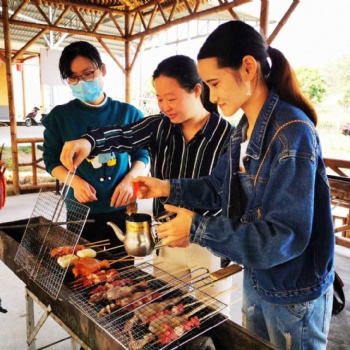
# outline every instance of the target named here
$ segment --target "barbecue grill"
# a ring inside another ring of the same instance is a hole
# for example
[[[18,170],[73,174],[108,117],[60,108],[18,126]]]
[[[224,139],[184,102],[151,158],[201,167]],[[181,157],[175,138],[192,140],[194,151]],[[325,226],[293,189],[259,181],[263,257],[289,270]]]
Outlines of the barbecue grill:
[[[75,290],[72,275],[68,270],[57,267],[56,259],[51,258],[49,253],[55,246],[69,244],[74,245],[88,243],[80,237],[80,225],[88,214],[84,211],[74,219],[78,224],[77,232],[70,231],[67,224],[59,225],[63,218],[56,218],[50,222],[51,214],[46,216],[41,211],[27,220],[2,224],[3,229],[0,233],[0,257],[9,268],[26,283],[27,297],[35,300],[60,324],[65,328],[72,337],[86,349],[145,349],[149,350],[185,348],[190,349],[200,334],[211,335],[217,349],[274,349],[272,346],[227,319],[221,312],[227,306],[204,292],[207,283],[213,283],[207,269],[198,269],[195,279],[188,276],[176,278],[158,267],[147,262],[132,266],[126,266],[121,262],[114,266],[122,278],[136,281],[140,288],[129,295],[144,294],[140,297],[125,302],[109,312],[101,314],[101,311],[110,300],[104,300],[95,304],[88,301],[95,286]],[[167,339],[163,337],[165,326],[177,331],[182,330],[175,338]],[[165,304],[165,310],[159,318],[151,319],[155,306]],[[28,344],[35,340],[36,331],[28,321],[29,329]],[[54,203],[55,213],[59,205],[50,197],[49,201],[44,198],[38,202]],[[174,313],[173,306],[185,308],[181,314]],[[16,224],[26,226],[26,230],[16,228]],[[59,210],[64,211],[67,203]],[[33,317],[29,315],[28,319],[32,321]]]

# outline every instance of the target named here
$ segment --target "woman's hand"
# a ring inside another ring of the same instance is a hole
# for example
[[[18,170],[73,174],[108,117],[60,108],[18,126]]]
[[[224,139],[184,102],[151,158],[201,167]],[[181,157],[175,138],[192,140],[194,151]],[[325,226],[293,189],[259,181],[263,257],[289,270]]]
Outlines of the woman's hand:
[[[77,140],[69,141],[65,142],[60,157],[61,162],[69,171],[73,173],[74,171],[81,163],[86,157],[88,157],[91,151],[91,146],[90,142],[83,138]]]
[[[138,188],[137,197],[141,199],[155,198],[162,197],[168,197],[170,193],[170,184],[168,180],[161,180],[156,178],[150,177],[145,177],[139,176],[132,180],[132,184],[137,184]]]
[[[160,225],[156,227],[157,233],[159,238],[163,238],[162,245],[166,245],[172,247],[186,247],[190,244],[189,237],[190,230],[194,213],[188,209],[180,208],[170,205],[165,205],[165,209],[172,212],[176,213],[177,215],[175,218],[165,223]]]
[[[113,207],[120,207],[129,204],[133,194],[133,190],[131,185],[129,181],[122,180],[115,189],[111,199],[110,206]]]
[[[78,176],[74,176],[73,182],[71,187],[73,188],[75,198],[81,203],[85,203],[90,202],[97,201],[96,192],[96,190],[89,183],[82,179]]]

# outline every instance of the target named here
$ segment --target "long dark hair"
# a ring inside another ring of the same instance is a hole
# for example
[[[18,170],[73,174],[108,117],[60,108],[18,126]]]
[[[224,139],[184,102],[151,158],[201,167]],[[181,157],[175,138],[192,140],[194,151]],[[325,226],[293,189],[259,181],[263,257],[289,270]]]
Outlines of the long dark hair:
[[[100,69],[102,68],[102,62],[101,57],[97,49],[91,44],[87,42],[83,41],[79,41],[69,44],[71,45],[66,46],[62,52],[59,62],[59,68],[61,77],[63,80],[66,79],[72,75],[71,66],[72,61],[77,57],[80,56],[84,57],[88,59],[93,63]]]
[[[196,85],[199,84],[202,86],[201,100],[204,107],[207,111],[212,112],[217,112],[217,108],[216,104],[211,103],[209,99],[209,90],[207,86],[202,81],[199,75],[195,61],[189,57],[184,55],[176,55],[165,59],[159,63],[152,76],[153,80],[161,76],[164,76],[175,79],[182,88],[189,93],[193,92]]]
[[[313,106],[302,93],[294,72],[286,58],[279,50],[269,47],[262,35],[249,25],[241,21],[229,21],[219,26],[210,34],[201,48],[197,57],[198,60],[208,58],[217,58],[218,68],[223,68],[228,67],[234,70],[240,69],[242,63],[243,57],[247,55],[254,57],[256,61],[260,63],[262,75],[266,82],[268,88],[274,88],[281,98],[304,111],[305,113],[316,126],[317,122],[317,115]],[[269,58],[271,61],[271,67],[269,63]]]

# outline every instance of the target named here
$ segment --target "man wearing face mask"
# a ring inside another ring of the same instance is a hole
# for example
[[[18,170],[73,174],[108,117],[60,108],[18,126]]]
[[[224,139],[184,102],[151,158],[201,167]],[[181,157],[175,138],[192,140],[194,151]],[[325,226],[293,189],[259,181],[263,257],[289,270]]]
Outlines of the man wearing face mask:
[[[131,105],[113,100],[103,92],[103,78],[106,73],[106,68],[96,48],[88,42],[80,41],[68,45],[62,52],[59,63],[60,74],[71,89],[74,99],[65,104],[54,107],[43,121],[44,129],[44,138],[43,157],[46,169],[51,175],[62,182],[66,180],[68,171],[60,161],[60,153],[65,142],[76,139],[91,129],[113,124],[129,124],[140,120],[143,116],[141,112]],[[149,159],[147,150],[139,150],[128,153],[117,153],[113,152],[99,155],[91,161],[86,159],[78,168],[71,184],[67,197],[73,199],[90,207],[89,219],[94,222],[85,224],[82,236],[92,242],[107,238],[111,240],[112,245],[121,245],[111,228],[105,224],[109,221],[114,221],[125,233],[125,206],[129,203],[132,196],[131,179],[143,173]],[[68,212],[68,221],[73,214]],[[69,177],[67,184],[71,183]]]

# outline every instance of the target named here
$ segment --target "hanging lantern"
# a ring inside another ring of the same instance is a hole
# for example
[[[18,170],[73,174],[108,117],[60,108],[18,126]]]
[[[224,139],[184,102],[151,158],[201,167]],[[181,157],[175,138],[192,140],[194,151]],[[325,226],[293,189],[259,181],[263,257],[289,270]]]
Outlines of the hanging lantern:
[[[17,63],[16,66],[16,70],[20,72],[22,71],[22,63]]]

